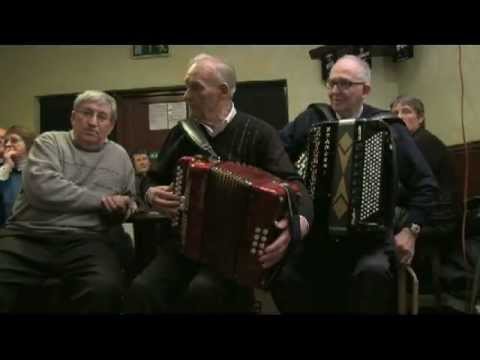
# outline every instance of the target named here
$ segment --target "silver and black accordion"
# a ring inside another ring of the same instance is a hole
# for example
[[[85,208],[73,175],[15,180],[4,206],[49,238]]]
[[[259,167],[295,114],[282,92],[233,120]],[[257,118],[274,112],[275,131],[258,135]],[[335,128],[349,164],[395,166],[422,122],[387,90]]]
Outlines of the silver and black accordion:
[[[384,120],[362,119],[348,119],[346,120],[322,122],[311,128],[308,138],[306,149],[296,164],[314,201],[315,215],[315,225],[323,227],[328,226],[329,235],[344,236],[355,234],[385,233],[392,223],[398,178],[396,164],[396,149],[390,126]]]
[[[226,277],[246,286],[261,288],[267,288],[278,272],[279,268],[263,269],[257,257],[263,254],[265,248],[274,241],[279,234],[279,230],[274,225],[274,221],[285,217],[288,211],[288,204],[292,197],[289,192],[298,197],[299,189],[298,184],[286,182],[256,167],[228,161],[219,161],[198,157],[185,156],[178,160],[174,184],[174,193],[185,196],[184,208],[172,222],[173,227],[179,235],[181,251],[186,257],[209,266]]]

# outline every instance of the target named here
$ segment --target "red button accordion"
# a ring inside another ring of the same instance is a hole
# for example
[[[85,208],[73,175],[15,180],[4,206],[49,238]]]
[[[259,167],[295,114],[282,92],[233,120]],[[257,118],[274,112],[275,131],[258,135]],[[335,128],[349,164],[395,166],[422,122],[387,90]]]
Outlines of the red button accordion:
[[[287,213],[287,185],[298,194],[298,187],[294,184],[288,183],[256,167],[230,162],[213,161],[200,157],[183,157],[178,161],[174,183],[174,192],[185,197],[183,209],[172,222],[173,228],[177,230],[180,238],[182,252],[185,256],[201,263],[208,264],[211,268],[244,286],[267,288],[277,269],[263,269],[257,259],[268,245],[274,241],[279,234],[279,230],[274,225],[274,221],[285,217]]]

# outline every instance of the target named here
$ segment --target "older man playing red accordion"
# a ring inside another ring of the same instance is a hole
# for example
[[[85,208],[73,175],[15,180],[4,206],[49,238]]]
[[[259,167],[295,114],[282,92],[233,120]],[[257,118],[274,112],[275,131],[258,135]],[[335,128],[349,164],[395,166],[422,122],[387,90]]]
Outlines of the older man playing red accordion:
[[[264,246],[252,245],[251,251],[255,250],[256,261],[263,269],[272,269],[284,260],[288,249],[292,249],[290,224],[297,223],[298,239],[306,235],[313,220],[313,206],[312,201],[298,174],[289,159],[275,129],[265,122],[245,113],[238,112],[232,101],[236,80],[233,68],[217,58],[207,55],[199,55],[193,59],[185,77],[186,88],[185,98],[191,110],[192,128],[180,124],[171,130],[160,153],[159,164],[155,185],[145,189],[145,197],[153,207],[164,212],[172,218],[178,220],[179,212],[187,206],[184,202],[192,201],[180,186],[175,189],[173,185],[180,180],[177,176],[179,160],[185,156],[206,155],[217,155],[221,163],[239,163],[253,167],[272,175],[272,179],[277,178],[288,188],[297,190],[293,192],[298,215],[291,216],[291,222],[286,215],[279,216],[277,221],[272,217],[272,227],[260,229],[258,242],[262,241],[263,230],[276,230],[275,236],[265,237]],[[248,302],[252,289],[248,282],[238,281],[201,259],[196,261],[190,256],[185,256],[186,250],[180,244],[178,236],[171,236],[159,247],[155,260],[134,280],[127,298],[127,312],[166,312],[170,311],[211,313],[215,312],[245,312],[250,310]],[[233,225],[224,222],[221,216],[211,216],[209,222],[210,235],[216,229],[222,229],[220,237],[228,233],[225,229]],[[240,207],[240,196],[238,201],[228,201],[226,196],[222,206],[226,209]],[[203,145],[195,141],[199,135],[207,140]],[[197,194],[201,192],[197,185],[190,188]],[[217,192],[218,203],[222,202],[222,192]],[[222,257],[220,248],[215,258]],[[204,213],[212,210],[205,206]],[[206,215],[199,211],[198,217]],[[210,243],[207,237],[203,242]],[[238,217],[247,216],[241,215],[239,210]]]

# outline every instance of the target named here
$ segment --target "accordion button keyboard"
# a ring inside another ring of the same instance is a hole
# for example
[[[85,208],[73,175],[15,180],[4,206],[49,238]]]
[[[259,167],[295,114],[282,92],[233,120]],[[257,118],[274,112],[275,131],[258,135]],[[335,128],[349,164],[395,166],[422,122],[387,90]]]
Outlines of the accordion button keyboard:
[[[256,227],[255,229],[255,233],[260,233],[261,232],[261,228],[260,227]]]
[[[256,241],[255,240],[252,244],[253,247],[257,247],[258,246],[258,242]]]
[[[263,234],[266,235],[268,234],[269,230],[267,229],[263,229]]]
[[[251,254],[255,255],[256,253],[256,249],[254,248],[251,249]]]
[[[255,234],[254,236],[254,240],[258,240],[257,241],[260,239],[260,235],[259,234]]]
[[[262,236],[261,239],[261,240],[263,243],[266,242],[267,238],[266,236]]]

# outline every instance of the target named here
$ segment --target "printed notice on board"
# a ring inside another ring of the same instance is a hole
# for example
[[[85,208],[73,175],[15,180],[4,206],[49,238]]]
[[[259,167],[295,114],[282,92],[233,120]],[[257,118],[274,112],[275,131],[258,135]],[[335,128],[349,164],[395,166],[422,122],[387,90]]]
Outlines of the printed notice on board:
[[[186,119],[187,114],[186,107],[186,103],[184,102],[177,102],[173,103],[168,103],[168,128],[170,129],[174,127],[178,122],[178,121]]]
[[[168,127],[167,103],[157,103],[153,104],[149,104],[149,110],[148,108],[149,116],[149,130],[160,130],[167,129]]]
[[[185,102],[173,102],[169,103],[161,103],[149,104],[149,130],[160,130],[171,129],[177,124],[179,120],[185,119],[187,115],[187,110]]]

